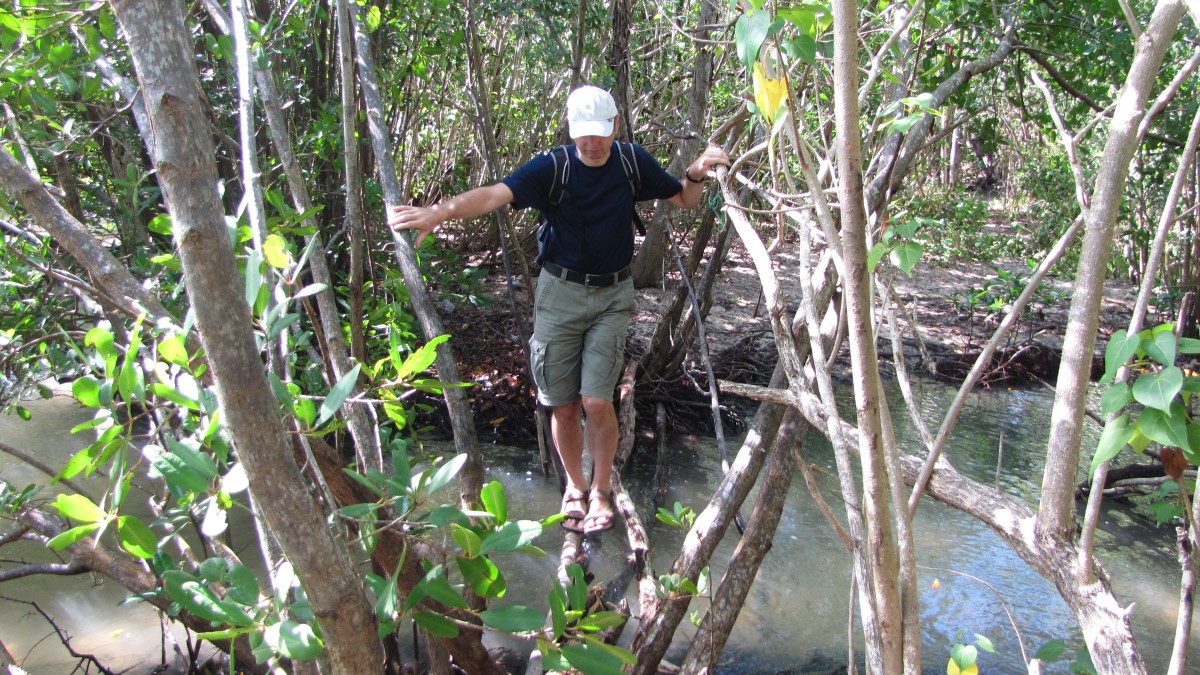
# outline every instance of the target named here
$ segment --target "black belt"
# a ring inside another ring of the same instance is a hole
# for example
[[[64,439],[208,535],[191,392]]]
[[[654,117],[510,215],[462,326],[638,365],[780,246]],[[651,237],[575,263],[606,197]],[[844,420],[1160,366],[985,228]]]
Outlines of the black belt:
[[[591,287],[608,287],[630,278],[631,274],[629,267],[617,272],[602,274],[587,274],[564,268],[546,260],[542,266],[543,270],[558,278],[571,282]]]

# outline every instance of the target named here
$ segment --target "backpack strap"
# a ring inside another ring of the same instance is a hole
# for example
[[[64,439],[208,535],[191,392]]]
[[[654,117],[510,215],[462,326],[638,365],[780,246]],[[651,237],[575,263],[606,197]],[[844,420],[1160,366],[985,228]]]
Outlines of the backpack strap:
[[[554,166],[554,177],[549,194],[549,202],[553,207],[561,203],[570,174],[570,164],[568,151],[566,145],[561,145],[549,150]]]
[[[641,180],[640,171],[632,143],[617,141],[616,145],[621,163],[635,199],[641,187]],[[638,233],[644,236],[646,232],[644,223],[634,208],[634,224]]]

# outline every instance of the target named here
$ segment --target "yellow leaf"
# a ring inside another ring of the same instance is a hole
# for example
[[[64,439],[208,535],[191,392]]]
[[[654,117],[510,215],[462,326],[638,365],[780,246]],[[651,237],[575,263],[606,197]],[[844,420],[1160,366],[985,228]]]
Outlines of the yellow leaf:
[[[947,675],[978,675],[979,671],[977,665],[973,663],[965,669],[960,669],[953,659],[948,661],[947,670]]]
[[[776,112],[787,96],[786,83],[781,79],[769,79],[761,63],[754,63],[753,79],[755,104],[769,125],[773,124]]]
[[[940,579],[936,579],[932,582],[931,587],[933,589],[938,589],[940,586]]]
[[[290,266],[292,263],[291,257],[286,247],[286,242],[282,237],[277,234],[272,234],[267,237],[263,244],[263,255],[267,262],[275,269],[284,269]]]

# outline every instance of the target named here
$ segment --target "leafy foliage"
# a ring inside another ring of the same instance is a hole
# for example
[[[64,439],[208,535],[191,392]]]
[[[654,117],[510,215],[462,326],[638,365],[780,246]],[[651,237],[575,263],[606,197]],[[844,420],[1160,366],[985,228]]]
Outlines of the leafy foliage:
[[[1176,337],[1172,324],[1163,324],[1132,335],[1120,330],[1112,336],[1105,350],[1105,372],[1101,382],[1111,383],[1101,399],[1101,412],[1110,418],[1105,426],[1092,459],[1090,474],[1102,463],[1112,460],[1126,445],[1141,453],[1153,442],[1167,450],[1178,451],[1192,465],[1200,463],[1200,426],[1190,413],[1192,396],[1200,391],[1200,374],[1176,366],[1177,356],[1200,354],[1200,340]],[[1127,368],[1132,375],[1131,382],[1114,382],[1120,368]]]

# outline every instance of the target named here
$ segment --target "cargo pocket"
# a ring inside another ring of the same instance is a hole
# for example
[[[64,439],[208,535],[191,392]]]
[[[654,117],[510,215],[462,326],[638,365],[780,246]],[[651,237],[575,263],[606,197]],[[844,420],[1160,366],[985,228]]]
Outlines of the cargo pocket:
[[[543,391],[548,383],[545,372],[547,344],[532,337],[529,339],[530,349],[530,370],[539,393]]]
[[[612,356],[612,366],[608,378],[611,383],[613,388],[615,388],[620,378],[624,365],[624,354],[627,336],[627,333],[620,333],[614,337],[614,342]]]

